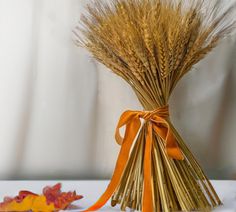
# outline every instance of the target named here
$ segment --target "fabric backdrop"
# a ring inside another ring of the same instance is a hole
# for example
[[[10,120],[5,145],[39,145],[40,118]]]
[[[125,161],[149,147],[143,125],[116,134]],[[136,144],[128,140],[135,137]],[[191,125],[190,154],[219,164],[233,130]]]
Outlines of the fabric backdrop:
[[[127,109],[141,109],[136,97],[126,83],[110,72],[103,66],[97,63],[83,50],[75,46],[73,42],[72,30],[77,24],[86,0],[0,0],[0,152],[0,179],[94,179],[110,177],[113,170],[119,149],[113,137],[116,124],[121,113]],[[209,176],[218,179],[231,179],[236,178],[236,156],[235,152],[236,122],[236,96],[235,92],[236,82],[236,67],[235,63],[236,51],[235,34],[223,42],[189,74],[180,82],[173,94],[170,105],[173,122],[202,165]]]

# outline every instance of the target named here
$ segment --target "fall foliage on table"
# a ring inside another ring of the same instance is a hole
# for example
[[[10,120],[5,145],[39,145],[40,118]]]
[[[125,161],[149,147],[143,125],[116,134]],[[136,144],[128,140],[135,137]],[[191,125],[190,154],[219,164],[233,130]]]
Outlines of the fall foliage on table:
[[[66,209],[72,202],[80,199],[84,197],[80,195],[77,195],[75,191],[71,192],[62,192],[61,189],[61,184],[59,183],[53,186],[54,187],[47,186],[43,188],[43,192],[41,195],[33,193],[29,191],[20,191],[18,195],[19,196],[17,196],[13,198],[9,197],[5,197],[3,202],[1,203],[0,204],[0,211],[35,211],[33,212],[40,211],[57,211]]]

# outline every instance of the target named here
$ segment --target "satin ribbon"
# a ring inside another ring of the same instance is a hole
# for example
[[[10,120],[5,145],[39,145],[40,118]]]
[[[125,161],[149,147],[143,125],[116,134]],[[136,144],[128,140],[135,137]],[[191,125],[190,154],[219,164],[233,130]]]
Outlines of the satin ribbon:
[[[146,137],[144,157],[144,190],[142,208],[142,212],[152,212],[153,210],[152,188],[151,181],[152,174],[151,165],[151,153],[153,142],[153,129],[165,142],[165,148],[167,153],[170,158],[178,160],[183,160],[184,158],[182,153],[178,145],[174,135],[171,130],[171,128],[167,120],[169,116],[169,110],[168,106],[158,108],[153,111],[127,111],[122,114],[119,121],[116,129],[115,138],[117,142],[121,147],[118,157],[114,172],[109,185],[106,190],[97,202],[92,206],[85,211],[94,211],[99,209],[106,204],[106,203],[114,193],[120,182],[122,175],[127,163],[132,145],[138,133],[141,126],[141,119],[143,119],[147,122],[148,126]],[[120,128],[126,126],[124,137],[120,136]]]

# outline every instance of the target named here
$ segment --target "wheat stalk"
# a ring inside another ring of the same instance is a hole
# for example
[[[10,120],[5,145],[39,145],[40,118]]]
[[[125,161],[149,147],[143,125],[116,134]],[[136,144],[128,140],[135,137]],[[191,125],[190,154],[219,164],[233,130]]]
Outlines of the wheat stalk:
[[[81,17],[82,24],[75,32],[77,43],[89,50],[94,57],[130,84],[145,110],[153,110],[159,107],[166,105],[173,90],[181,78],[191,70],[193,66],[201,60],[226,36],[235,28],[235,22],[229,19],[234,7],[225,10],[219,15],[221,8],[216,5],[207,7],[206,0],[192,0],[186,1],[178,0],[110,0],[105,2],[101,1],[95,1],[87,7],[87,14]],[[156,134],[152,154],[152,180],[154,211],[202,210],[207,211],[222,203],[195,158],[169,120],[170,125],[185,158],[185,161],[177,161],[169,158],[165,151],[164,141]],[[121,204],[122,211],[127,207],[142,211],[143,177],[143,160],[145,136],[148,124],[144,124],[137,138],[119,186],[112,199],[112,205]]]

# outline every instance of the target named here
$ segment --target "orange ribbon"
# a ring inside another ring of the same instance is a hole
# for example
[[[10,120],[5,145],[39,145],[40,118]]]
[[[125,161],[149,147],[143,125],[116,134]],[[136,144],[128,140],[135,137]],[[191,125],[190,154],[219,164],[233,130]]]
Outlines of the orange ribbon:
[[[146,136],[145,150],[144,157],[144,191],[142,207],[143,212],[153,212],[153,205],[151,179],[152,172],[151,167],[151,153],[153,142],[153,130],[165,141],[165,145],[168,156],[174,159],[179,160],[183,160],[184,158],[182,153],[172,132],[169,124],[167,120],[169,116],[169,111],[168,106],[164,106],[157,109],[153,111],[127,111],[122,114],[118,123],[116,130],[115,137],[118,144],[122,146],[118,157],[114,172],[109,185],[106,190],[97,202],[92,206],[85,211],[94,211],[99,209],[106,204],[115,191],[120,182],[121,178],[129,157],[130,150],[139,130],[141,126],[141,118],[148,122],[148,130]],[[120,128],[126,126],[126,129],[124,134],[124,138],[121,137],[120,132]]]

